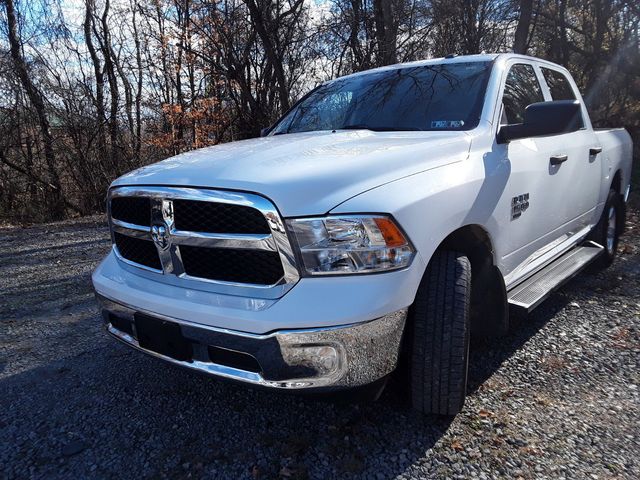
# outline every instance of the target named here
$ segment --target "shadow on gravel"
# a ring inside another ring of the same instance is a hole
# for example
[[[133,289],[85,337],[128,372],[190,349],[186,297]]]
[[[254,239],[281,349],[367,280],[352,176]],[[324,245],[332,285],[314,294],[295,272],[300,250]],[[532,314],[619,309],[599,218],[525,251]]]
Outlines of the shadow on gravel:
[[[98,214],[88,217],[71,219],[60,222],[45,224],[34,224],[16,225],[8,227],[0,227],[0,235],[15,236],[20,236],[14,232],[20,230],[49,231],[77,233],[85,234],[87,229],[108,228],[108,223],[105,215]]]
[[[97,329],[100,319],[89,316],[76,323],[60,326],[54,342],[80,343],[78,328],[95,337],[95,347],[82,352],[0,380],[0,390],[12,394],[0,396],[0,437],[4,446],[0,452],[0,463],[10,466],[7,477],[100,477],[137,476],[240,478],[276,478],[281,475],[290,478],[345,476],[382,472],[385,478],[401,474],[430,449],[447,430],[449,420],[423,418],[411,412],[397,391],[390,390],[376,403],[355,403],[273,393],[219,381],[163,363],[122,346]]]
[[[510,312],[510,326],[509,331],[505,336],[486,340],[480,340],[472,343],[470,354],[469,363],[468,394],[476,392],[481,385],[496,372],[503,363],[526,344],[528,340],[538,333],[541,328],[561,310],[566,306],[569,301],[566,297],[555,294],[529,315],[519,314],[513,311]]]
[[[4,252],[3,265],[9,265],[13,264],[17,265],[21,265],[25,263],[25,257],[30,256],[35,256],[34,260],[41,261],[41,255],[53,256],[60,251],[66,253],[73,249],[85,251],[98,250],[106,243],[103,238],[73,242],[71,241],[57,245],[50,246],[46,246],[18,251],[19,256],[13,257],[8,256],[13,252]]]
[[[43,475],[49,478],[75,476],[117,476],[126,471],[131,476],[165,476],[169,478],[193,476],[250,477],[274,478],[284,473],[291,478],[343,476],[381,473],[386,478],[400,475],[432,448],[448,429],[451,420],[418,416],[411,411],[402,388],[388,388],[377,403],[352,403],[338,397],[320,399],[273,393],[219,381],[172,366],[130,350],[98,331],[98,317],[84,317],[81,322],[62,326],[56,341],[78,342],[78,328],[96,338],[95,349],[0,380],[0,390],[13,393],[0,399],[0,433],[10,447],[3,455],[3,463],[22,469],[31,467],[33,476]],[[509,335],[492,343],[477,346],[472,350],[470,373],[470,393],[476,390],[510,356],[540,329],[567,302],[561,295],[556,295],[528,319],[519,319]]]
[[[489,340],[482,340],[472,343],[469,362],[468,395],[476,392],[498,369],[503,363],[519,350],[552,319],[557,316],[558,312],[565,310],[567,306],[578,293],[586,300],[596,296],[593,286],[598,285],[598,291],[609,288],[615,288],[616,280],[610,277],[611,271],[597,272],[584,272],[569,282],[528,315],[510,311],[510,327],[507,335]]]
[[[21,295],[31,294],[29,306],[37,305],[36,296],[50,301],[51,322],[42,324],[38,318],[17,318],[0,336],[7,340],[12,327],[17,335],[33,335],[30,355],[40,366],[15,374],[7,367],[23,356],[22,336],[9,345],[0,337],[0,391],[9,393],[0,396],[0,462],[3,478],[103,478],[140,477],[183,478],[342,478],[348,476],[392,478],[419,464],[425,474],[438,475],[443,459],[427,454],[450,428],[450,419],[424,418],[410,411],[404,390],[390,387],[376,403],[360,403],[278,394],[226,383],[174,367],[141,354],[115,342],[102,331],[98,314],[74,312],[75,296],[88,294],[89,272],[79,268],[76,276],[61,273],[34,281]],[[469,394],[475,392],[506,361],[578,295],[588,301],[595,288],[617,288],[615,273],[578,277],[526,318],[513,318],[510,334],[493,342],[474,345],[470,360]],[[24,330],[17,330],[15,324],[27,322]]]
[[[352,403],[338,397],[326,399],[273,393],[219,381],[163,363],[122,346],[101,331],[99,317],[88,315],[71,324],[61,326],[52,341],[81,345],[80,332],[95,338],[91,348],[80,353],[0,380],[0,390],[13,393],[0,399],[0,436],[7,447],[1,454],[1,462],[34,476],[57,478],[73,476],[86,477],[134,476],[256,478],[271,478],[283,475],[292,478],[374,475],[379,472],[385,478],[399,476],[425,455],[447,431],[451,420],[419,416],[410,410],[404,390],[390,387],[376,403]],[[563,294],[555,294],[531,316],[515,319],[509,335],[490,343],[476,345],[471,353],[469,393],[473,392],[569,301]],[[437,471],[438,466],[426,463],[426,471]],[[14,472],[8,478],[23,476]],[[578,288],[573,281],[567,288]]]

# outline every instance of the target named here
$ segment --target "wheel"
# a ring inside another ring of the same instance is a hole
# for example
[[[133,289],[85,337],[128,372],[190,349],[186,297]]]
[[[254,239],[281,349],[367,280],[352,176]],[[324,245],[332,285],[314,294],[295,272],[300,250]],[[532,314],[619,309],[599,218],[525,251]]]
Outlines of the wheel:
[[[409,314],[409,323],[412,327],[409,380],[412,404],[415,409],[426,414],[455,415],[460,411],[464,403],[466,393],[470,329],[469,312],[471,293],[471,265],[467,257],[460,253],[451,251],[441,251],[435,253],[428,266]]]
[[[619,239],[624,223],[624,214],[623,205],[619,194],[613,190],[610,190],[601,218],[595,226],[590,235],[589,238],[604,247],[604,251],[594,265],[598,268],[607,268],[613,261],[617,251]]]

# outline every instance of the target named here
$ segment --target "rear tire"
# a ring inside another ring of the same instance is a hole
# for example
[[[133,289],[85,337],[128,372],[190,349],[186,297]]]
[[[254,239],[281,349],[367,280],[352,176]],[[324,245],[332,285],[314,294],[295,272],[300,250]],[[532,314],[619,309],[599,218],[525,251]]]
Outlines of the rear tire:
[[[448,251],[439,251],[434,254],[419,287],[415,301],[410,310],[409,324],[413,327],[411,342],[410,369],[410,388],[413,408],[426,414],[454,415],[461,411],[466,395],[470,332],[469,310],[471,295],[471,265],[467,257],[458,252]]]
[[[601,218],[591,232],[589,238],[604,247],[604,251],[594,264],[595,268],[604,269],[611,265],[616,256],[619,240],[624,224],[624,212],[623,203],[619,194],[614,190],[610,190]]]

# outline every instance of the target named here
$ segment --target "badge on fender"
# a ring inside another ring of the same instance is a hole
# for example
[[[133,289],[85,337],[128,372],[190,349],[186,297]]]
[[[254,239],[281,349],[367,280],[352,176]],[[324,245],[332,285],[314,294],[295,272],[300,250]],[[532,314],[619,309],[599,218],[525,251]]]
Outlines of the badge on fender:
[[[512,220],[520,217],[524,211],[528,209],[529,205],[529,192],[521,195],[513,197],[511,207],[511,216]]]

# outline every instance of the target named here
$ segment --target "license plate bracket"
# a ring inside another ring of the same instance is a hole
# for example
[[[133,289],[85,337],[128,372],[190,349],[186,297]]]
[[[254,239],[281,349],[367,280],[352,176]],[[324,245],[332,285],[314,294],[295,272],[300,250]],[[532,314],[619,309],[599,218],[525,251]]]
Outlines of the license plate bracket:
[[[137,339],[140,347],[180,361],[188,361],[192,359],[193,355],[193,349],[191,343],[182,334],[180,324],[173,322],[141,314],[135,314],[134,318],[135,320]]]

